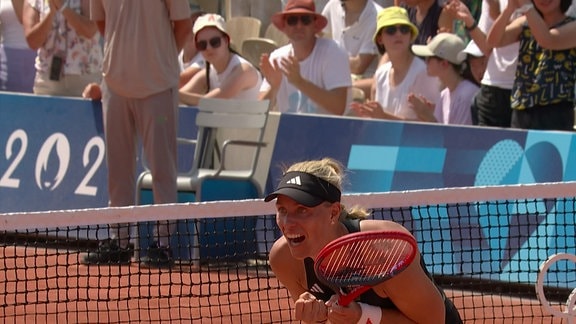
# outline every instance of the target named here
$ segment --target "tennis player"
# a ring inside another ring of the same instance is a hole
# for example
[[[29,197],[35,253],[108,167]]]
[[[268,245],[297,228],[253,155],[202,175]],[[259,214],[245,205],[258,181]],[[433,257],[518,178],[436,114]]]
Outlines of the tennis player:
[[[280,282],[288,289],[295,303],[295,318],[306,323],[365,323],[462,323],[459,313],[453,304],[433,281],[418,252],[412,264],[394,277],[375,286],[363,294],[355,301],[344,307],[336,303],[338,297],[336,292],[318,280],[314,271],[314,259],[326,244],[346,234],[362,231],[381,230],[399,231],[409,233],[407,229],[395,222],[382,220],[368,220],[369,213],[364,209],[356,207],[348,209],[341,204],[341,193],[344,174],[344,169],[340,163],[330,158],[295,163],[288,168],[275,191],[266,196],[265,201],[276,199],[276,221],[283,235],[274,244],[270,253],[270,266]]]

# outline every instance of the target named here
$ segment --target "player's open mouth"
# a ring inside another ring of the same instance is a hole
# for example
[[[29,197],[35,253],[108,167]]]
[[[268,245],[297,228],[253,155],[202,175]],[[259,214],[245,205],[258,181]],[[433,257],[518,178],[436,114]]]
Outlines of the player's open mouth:
[[[286,239],[292,244],[298,244],[305,240],[305,236],[296,234],[285,234]]]

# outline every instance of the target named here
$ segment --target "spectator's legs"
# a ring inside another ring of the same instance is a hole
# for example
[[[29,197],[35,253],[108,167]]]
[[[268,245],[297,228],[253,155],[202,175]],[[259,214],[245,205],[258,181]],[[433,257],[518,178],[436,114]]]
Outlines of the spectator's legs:
[[[109,205],[114,207],[134,205],[135,191],[135,176],[137,143],[134,119],[132,115],[131,99],[125,98],[108,89],[104,81],[102,87],[103,98],[102,98],[106,145],[106,155],[108,171],[108,181]],[[110,235],[112,239],[118,239],[120,247],[126,247],[129,241],[130,231],[129,224],[120,224],[117,226],[112,226],[110,230]]]
[[[144,155],[153,177],[153,187],[154,203],[158,204],[167,203],[173,203],[177,201],[177,193],[176,182],[177,170],[176,143],[178,104],[177,89],[173,88],[137,101],[134,108],[135,122],[143,144]],[[169,235],[173,232],[174,222],[170,224],[163,221],[158,224],[155,233],[155,238],[161,246],[169,246]]]

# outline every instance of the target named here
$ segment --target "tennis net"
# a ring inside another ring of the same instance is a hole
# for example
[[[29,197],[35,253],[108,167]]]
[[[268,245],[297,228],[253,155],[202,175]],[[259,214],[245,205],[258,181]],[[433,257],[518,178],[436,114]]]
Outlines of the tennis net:
[[[129,207],[0,214],[0,321],[5,322],[50,322],[89,323],[173,322],[188,321],[212,323],[249,321],[253,323],[294,323],[291,299],[287,291],[275,278],[267,263],[267,254],[273,242],[280,234],[275,224],[273,204],[257,200],[242,200]],[[466,323],[557,322],[568,321],[576,317],[576,293],[571,292],[576,285],[576,232],[575,228],[576,182],[544,184],[444,189],[345,195],[344,202],[346,206],[359,205],[372,209],[372,218],[394,220],[408,228],[417,238],[422,255],[430,271],[456,305]],[[96,247],[96,240],[108,237],[108,224],[129,222],[137,224],[133,240],[136,244],[136,256],[144,254],[158,214],[165,220],[176,221],[178,230],[172,234],[171,245],[177,262],[170,268],[142,268],[138,264],[86,266],[80,263],[82,254]],[[540,266],[550,257],[556,255],[555,259],[546,264],[546,273],[540,273]]]

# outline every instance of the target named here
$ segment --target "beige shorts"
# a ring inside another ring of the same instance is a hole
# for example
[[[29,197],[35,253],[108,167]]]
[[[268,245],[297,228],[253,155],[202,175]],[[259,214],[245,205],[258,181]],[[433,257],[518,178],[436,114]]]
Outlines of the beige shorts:
[[[84,89],[91,82],[100,83],[102,76],[101,72],[85,75],[63,75],[59,81],[53,81],[49,79],[49,73],[37,72],[34,82],[33,93],[41,95],[61,96],[74,97],[81,97]]]

